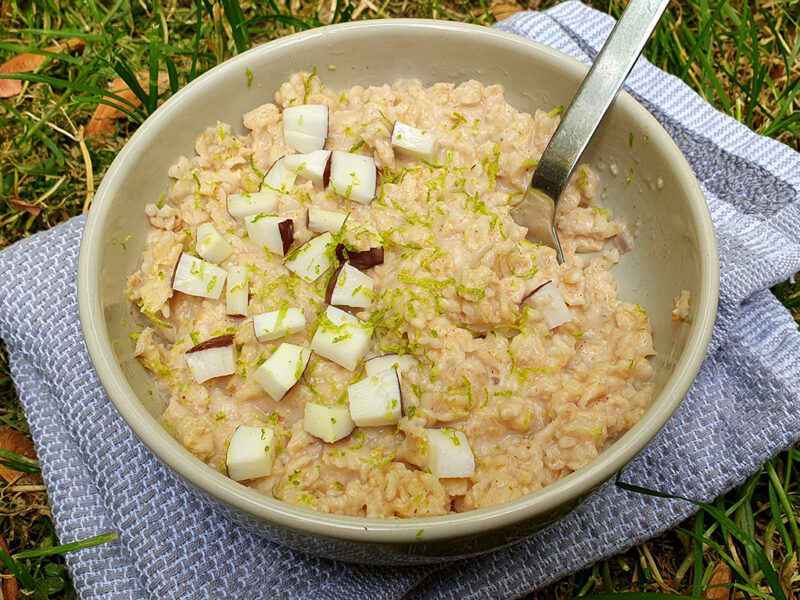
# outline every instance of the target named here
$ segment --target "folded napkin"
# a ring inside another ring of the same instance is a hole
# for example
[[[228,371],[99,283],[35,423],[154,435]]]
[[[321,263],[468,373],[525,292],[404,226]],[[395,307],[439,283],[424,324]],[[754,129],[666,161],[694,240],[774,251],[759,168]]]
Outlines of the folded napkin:
[[[189,489],[133,436],[107,399],[88,358],[79,328],[75,279],[77,254],[84,218],[78,218],[0,251],[0,335],[8,346],[12,372],[37,447],[59,537],[63,543],[117,530],[120,540],[66,556],[80,599],[108,599],[415,598],[514,598],[671,528],[694,510],[686,502],[639,495],[607,483],[571,514],[526,542],[487,555],[433,567],[371,568],[317,558],[278,546],[223,518],[213,504]],[[796,323],[767,289],[800,269],[800,156],[777,142],[756,135],[727,116],[718,113],[680,81],[641,59],[628,80],[628,90],[654,114],[686,154],[703,188],[717,232],[721,266],[721,295],[719,313],[711,347],[696,381],[679,410],[653,442],[622,473],[627,482],[708,501],[726,491],[800,437],[800,336]],[[543,13],[519,13],[497,27],[531,38],[590,62],[613,25],[613,19],[576,2],[565,2]]]

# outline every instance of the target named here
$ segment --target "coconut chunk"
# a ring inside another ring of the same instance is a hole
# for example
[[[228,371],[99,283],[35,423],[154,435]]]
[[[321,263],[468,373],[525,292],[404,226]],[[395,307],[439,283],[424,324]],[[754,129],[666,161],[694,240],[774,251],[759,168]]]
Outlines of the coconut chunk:
[[[184,355],[192,377],[198,384],[217,377],[230,375],[235,372],[235,366],[233,352],[233,335],[222,335],[198,344]]]
[[[392,368],[377,373],[347,387],[350,412],[351,416],[356,425],[363,427],[384,426],[398,423],[402,417],[402,404],[398,373],[396,369]]]
[[[396,368],[400,374],[407,372],[408,370],[417,366],[417,361],[412,356],[408,355],[387,354],[382,356],[375,357],[370,359],[365,362],[365,370],[367,376],[371,376],[388,369],[392,368]]]
[[[280,401],[302,376],[308,363],[311,353],[309,349],[284,342],[255,372],[252,377],[274,400]]]
[[[306,402],[304,414],[304,431],[328,443],[332,443],[349,435],[355,426],[347,406],[338,406],[328,407],[310,402]]]
[[[213,263],[219,263],[226,259],[233,251],[232,247],[214,227],[211,223],[204,223],[197,227],[196,252],[202,258]]]
[[[372,157],[341,151],[333,151],[331,161],[330,185],[336,194],[350,200],[364,204],[370,204],[376,195],[377,185],[377,170]]]
[[[287,193],[291,190],[294,185],[297,175],[295,171],[286,167],[284,157],[277,160],[270,168],[261,184],[261,191],[272,191],[280,194]]]
[[[248,310],[249,292],[248,273],[246,267],[237,265],[230,268],[228,274],[226,285],[226,314],[233,316],[239,316],[243,317],[247,316]]]
[[[549,329],[552,329],[570,321],[571,317],[569,309],[552,281],[549,281],[535,289],[523,299],[523,304],[531,307],[541,313]]]
[[[232,479],[239,481],[267,476],[271,474],[275,453],[276,441],[274,433],[271,429],[239,425],[235,431],[229,443],[226,458],[227,475]]]
[[[258,192],[237,194],[229,194],[227,197],[227,209],[229,214],[235,218],[242,218],[260,213],[265,214],[273,213],[277,207],[280,195],[270,189]]]
[[[312,231],[318,233],[328,232],[335,234],[340,231],[348,218],[348,214],[316,208],[309,208],[307,212],[307,218],[308,228]]]
[[[334,245],[332,233],[327,232],[313,238],[289,254],[284,260],[284,265],[290,270],[309,283],[313,282],[329,269],[333,265]]]
[[[245,223],[250,241],[263,247],[270,252],[279,256],[284,256],[293,242],[294,230],[293,219],[260,213],[245,217]]]
[[[324,147],[328,133],[328,107],[324,105],[314,105],[306,104],[284,108],[283,114],[284,138],[287,144],[302,153],[309,153],[316,150],[320,150]]]
[[[355,308],[368,308],[372,306],[374,283],[373,279],[348,263],[346,262],[335,271],[328,284],[326,292],[326,302],[331,305]]]
[[[448,428],[440,429],[426,429],[428,444],[427,450],[429,458],[428,466],[432,474],[439,478],[472,477],[475,471],[475,459],[467,439],[463,432]]]
[[[430,132],[396,121],[392,130],[391,143],[394,149],[403,154],[410,157],[432,161],[435,155],[437,146],[437,141],[435,135]]]
[[[317,328],[311,342],[311,349],[318,354],[352,371],[370,348],[372,338],[372,328],[369,324],[346,312],[330,305],[318,320]]]
[[[175,271],[172,284],[174,290],[190,295],[214,299],[219,299],[225,284],[227,272],[223,269],[211,263],[183,252]]]
[[[265,313],[253,316],[253,324],[256,337],[259,342],[264,342],[293,334],[303,330],[306,325],[306,321],[302,309],[293,307],[285,310],[278,310]]]
[[[309,153],[303,154],[289,155],[284,158],[284,166],[295,171],[297,175],[321,187],[327,187],[330,175],[330,163],[331,151],[327,150],[316,150]]]

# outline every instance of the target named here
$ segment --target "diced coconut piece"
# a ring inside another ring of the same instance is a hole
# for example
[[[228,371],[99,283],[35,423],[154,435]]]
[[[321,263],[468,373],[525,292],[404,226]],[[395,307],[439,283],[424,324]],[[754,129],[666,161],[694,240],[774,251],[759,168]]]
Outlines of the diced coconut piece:
[[[286,193],[290,191],[294,184],[297,175],[295,171],[286,167],[285,162],[285,158],[279,158],[270,168],[261,184],[261,191],[272,191],[278,193]]]
[[[284,158],[284,164],[286,168],[294,170],[297,175],[312,182],[314,184],[323,187],[327,187],[330,175],[330,163],[331,151],[327,150],[316,150],[306,154],[289,155]]]
[[[304,329],[306,325],[306,321],[302,309],[293,307],[285,310],[281,310],[273,311],[254,316],[253,323],[255,334],[259,342],[263,342],[291,335]]]
[[[463,432],[453,429],[444,428],[440,429],[426,429],[428,442],[427,451],[429,456],[428,465],[432,474],[439,478],[473,477],[475,469],[475,459],[467,439]]]
[[[283,342],[278,348],[253,374],[253,378],[275,401],[280,401],[302,376],[308,363],[311,353],[309,349]]]
[[[366,361],[365,364],[366,375],[371,376],[388,369],[397,368],[399,373],[404,373],[417,366],[417,361],[412,356],[408,355],[387,354],[382,356],[375,357]]]
[[[571,320],[571,316],[568,308],[552,281],[548,281],[535,289],[526,296],[523,300],[523,304],[530,306],[541,313],[549,329],[557,327]]]
[[[372,157],[341,151],[333,151],[331,161],[330,183],[334,192],[340,196],[364,204],[370,204],[376,195],[377,177],[377,170]]]
[[[328,282],[326,293],[326,303],[336,306],[344,306],[354,308],[368,308],[372,305],[374,280],[345,261],[335,272]]]
[[[276,210],[279,199],[279,194],[271,190],[250,193],[236,194],[229,194],[227,197],[227,209],[229,214],[235,218],[243,218],[247,216],[261,213],[266,214],[272,213]]]
[[[230,268],[228,272],[226,292],[226,315],[246,317],[248,312],[249,290],[248,275],[246,267],[237,265]]]
[[[235,366],[233,354],[233,334],[228,334],[206,340],[187,351],[185,355],[186,361],[193,379],[198,383],[202,383],[212,378],[230,375],[235,372]]]
[[[293,242],[294,228],[293,219],[260,213],[245,217],[245,223],[249,238],[254,243],[264,247],[270,252],[280,256],[284,256]]]
[[[173,277],[172,288],[177,291],[190,295],[214,299],[219,299],[225,284],[227,272],[223,269],[206,261],[188,254],[182,253]]]
[[[432,161],[436,153],[437,141],[435,135],[429,131],[421,130],[412,126],[396,121],[392,130],[391,143],[393,147],[401,153],[411,157]]]
[[[308,228],[312,231],[318,233],[328,232],[335,234],[339,232],[347,219],[348,214],[316,208],[308,208],[307,215]]]
[[[355,426],[347,406],[337,406],[329,407],[306,401],[304,416],[304,431],[328,443],[332,443],[349,435]]]
[[[284,138],[288,145],[302,153],[309,153],[323,148],[328,134],[328,107],[324,105],[312,105],[306,104],[286,108],[283,112]]]
[[[314,281],[329,269],[332,265],[334,251],[332,234],[327,232],[313,238],[290,253],[284,260],[284,265],[293,272],[309,283]]]
[[[220,263],[233,252],[233,248],[210,223],[205,223],[198,226],[197,231],[196,250],[198,255],[202,258],[213,263]]]
[[[271,474],[275,453],[276,441],[274,433],[271,429],[239,425],[235,431],[229,443],[226,458],[227,475],[234,480],[239,481],[267,476]]]
[[[311,349],[318,354],[352,371],[366,353],[371,344],[372,329],[369,324],[346,312],[330,305],[319,318],[317,328],[311,342]]]
[[[399,422],[402,416],[402,404],[398,373],[396,369],[392,368],[379,372],[347,387],[351,417],[357,426],[365,427],[391,425]]]
[[[351,265],[362,270],[384,263],[384,248],[380,246],[372,247],[363,251],[352,250],[348,249],[342,244],[338,244],[336,248],[336,257],[340,262],[349,261]]]

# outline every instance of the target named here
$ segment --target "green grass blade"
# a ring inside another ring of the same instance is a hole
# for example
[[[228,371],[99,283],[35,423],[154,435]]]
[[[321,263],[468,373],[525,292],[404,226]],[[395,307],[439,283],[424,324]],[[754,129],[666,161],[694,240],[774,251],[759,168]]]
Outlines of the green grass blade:
[[[13,555],[13,560],[18,560],[34,558],[38,558],[75,551],[100,545],[117,540],[118,536],[116,532],[111,532],[103,534],[72,543],[55,546],[49,548],[36,550],[29,550],[17,553]]]
[[[147,98],[147,103],[145,104],[147,115],[151,114],[156,110],[158,99],[159,53],[160,55],[159,41],[161,36],[160,31],[160,26],[152,25],[150,32],[149,72],[149,86]]]
[[[692,596],[698,597],[702,594],[703,584],[703,543],[699,541],[703,534],[704,520],[704,511],[698,511],[694,524],[694,529],[695,539],[693,548],[694,562],[692,590]]]
[[[285,15],[278,13],[263,15],[260,20],[274,21],[288,26],[292,26],[302,30],[307,30],[312,28],[308,23],[289,15]]]
[[[26,590],[34,593],[38,599],[42,597],[38,592],[36,581],[25,566],[18,563],[6,552],[0,548],[0,560],[7,570],[13,574]]]
[[[15,471],[32,474],[40,473],[41,471],[39,461],[25,457],[15,452],[0,447],[0,464]]]
[[[768,485],[768,495],[770,507],[770,511],[772,516],[772,522],[782,542],[787,549],[792,549],[792,541],[787,530],[784,525],[782,517],[779,508],[779,502],[774,485],[770,482]]]
[[[189,81],[193,81],[196,76],[197,72],[197,67],[200,51],[200,43],[203,27],[203,23],[202,0],[195,0],[196,11],[195,12],[195,33],[192,45],[192,60],[189,75]]]
[[[169,79],[170,88],[170,92],[174,95],[178,91],[180,86],[179,82],[179,78],[176,66],[172,59],[166,55],[164,59]]]
[[[149,107],[149,97],[142,87],[138,79],[131,69],[119,59],[113,63],[113,69],[126,84],[145,107]]]
[[[794,517],[794,513],[791,506],[785,490],[778,477],[772,460],[765,465],[769,478],[770,490],[774,492],[786,517],[792,537],[794,541],[794,546],[786,545],[789,549],[794,548],[796,553],[800,539],[800,534],[797,523]],[[778,521],[783,521],[779,517]]]
[[[0,51],[10,52],[16,54],[26,53],[40,55],[52,59],[60,60],[73,65],[81,65],[82,61],[78,58],[72,56],[66,52],[54,52],[30,46],[25,46],[4,42],[0,42]]]
[[[251,41],[244,15],[238,0],[222,0],[223,7],[225,16],[230,25],[235,47],[239,54],[251,48]]]
[[[61,30],[34,28],[23,28],[19,29],[8,29],[7,32],[24,35],[28,34],[36,36],[51,38],[76,38],[83,39],[87,41],[98,42],[104,42],[107,38],[103,35],[93,34],[67,28]]]

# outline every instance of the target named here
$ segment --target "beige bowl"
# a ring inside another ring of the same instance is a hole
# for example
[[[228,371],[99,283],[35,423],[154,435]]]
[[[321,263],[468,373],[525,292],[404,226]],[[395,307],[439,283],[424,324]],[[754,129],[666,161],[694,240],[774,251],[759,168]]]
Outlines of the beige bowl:
[[[655,119],[626,93],[620,95],[584,158],[598,169],[608,196],[603,203],[633,227],[635,247],[614,270],[622,299],[637,299],[650,315],[655,338],[654,400],[641,421],[592,463],[543,490],[501,505],[443,517],[401,520],[380,520],[323,514],[272,499],[232,481],[191,455],[160,426],[158,419],[165,407],[148,372],[133,358],[128,334],[135,330],[137,319],[124,291],[126,275],[136,270],[149,225],[143,208],[168,188],[167,168],[181,155],[192,155],[195,137],[215,121],[228,122],[242,133],[241,114],[271,99],[279,83],[294,72],[319,67],[327,87],[335,89],[389,83],[399,78],[417,78],[428,84],[440,81],[460,82],[471,78],[504,85],[509,102],[526,112],[568,103],[586,72],[585,65],[523,38],[480,27],[436,21],[394,20],[352,23],[309,31],[260,46],[220,65],[183,89],[148,118],[120,153],[103,180],[90,211],[81,246],[78,275],[80,317],[89,353],[108,395],[129,426],[156,455],[199,493],[215,499],[226,515],[280,543],[337,559],[388,564],[431,562],[482,552],[524,538],[570,510],[593,489],[616,473],[653,438],[680,403],[698,371],[712,332],[718,298],[718,264],[714,234],[703,196],[684,157]],[[692,292],[691,323],[673,323],[670,317],[674,297],[685,288]],[[629,134],[650,142],[628,147]],[[621,175],[611,176],[609,165],[617,163]],[[625,181],[630,165],[636,168],[632,182]],[[248,87],[247,69],[253,74],[252,87]]]

